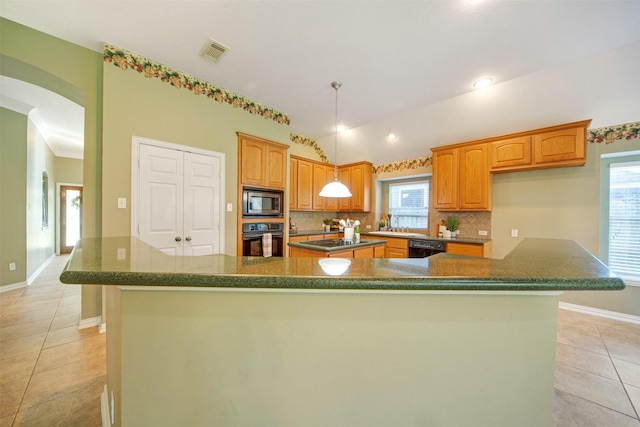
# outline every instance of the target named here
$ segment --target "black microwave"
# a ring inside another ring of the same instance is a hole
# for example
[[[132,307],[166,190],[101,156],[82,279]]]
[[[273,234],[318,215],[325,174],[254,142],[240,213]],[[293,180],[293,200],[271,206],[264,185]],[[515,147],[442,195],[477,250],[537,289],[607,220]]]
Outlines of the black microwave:
[[[253,188],[244,187],[243,192],[243,210],[242,212],[244,217],[284,217],[284,212],[283,202],[284,196],[284,192],[280,190]]]

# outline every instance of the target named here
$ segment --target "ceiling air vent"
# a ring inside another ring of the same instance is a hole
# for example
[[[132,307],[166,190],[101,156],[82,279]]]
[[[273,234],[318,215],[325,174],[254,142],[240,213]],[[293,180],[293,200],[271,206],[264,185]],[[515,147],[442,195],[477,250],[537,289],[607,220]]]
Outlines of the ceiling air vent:
[[[210,38],[204,45],[200,52],[200,56],[206,59],[213,61],[217,63],[220,59],[227,51],[229,48],[216,41]]]

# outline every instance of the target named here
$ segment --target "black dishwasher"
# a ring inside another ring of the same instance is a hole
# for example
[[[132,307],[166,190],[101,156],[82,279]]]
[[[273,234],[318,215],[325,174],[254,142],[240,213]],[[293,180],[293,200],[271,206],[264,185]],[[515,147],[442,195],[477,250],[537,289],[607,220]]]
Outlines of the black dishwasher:
[[[409,239],[408,245],[409,253],[409,258],[424,258],[439,253],[446,252],[446,242],[441,241],[437,240],[419,239]]]

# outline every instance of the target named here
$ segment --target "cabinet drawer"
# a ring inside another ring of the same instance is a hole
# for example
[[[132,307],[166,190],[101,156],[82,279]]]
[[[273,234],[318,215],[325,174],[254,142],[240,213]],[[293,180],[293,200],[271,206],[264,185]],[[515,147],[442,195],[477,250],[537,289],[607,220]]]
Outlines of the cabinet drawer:
[[[407,250],[408,248],[408,239],[396,238],[385,237],[383,238],[387,241],[386,246],[388,247]]]
[[[480,244],[474,244],[451,242],[447,242],[446,252],[452,254],[464,255],[481,257],[485,256],[484,251],[484,245]]]
[[[387,246],[385,250],[385,258],[408,258],[408,249],[391,248]]]

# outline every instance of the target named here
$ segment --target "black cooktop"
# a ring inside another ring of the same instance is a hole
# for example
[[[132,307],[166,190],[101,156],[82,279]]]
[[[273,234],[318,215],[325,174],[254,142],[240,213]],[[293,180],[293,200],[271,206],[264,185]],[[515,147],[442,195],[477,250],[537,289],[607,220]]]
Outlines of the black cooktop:
[[[349,245],[353,245],[354,243],[346,241],[343,239],[327,239],[323,240],[320,240],[301,242],[302,243],[315,246],[326,247],[330,248]]]

